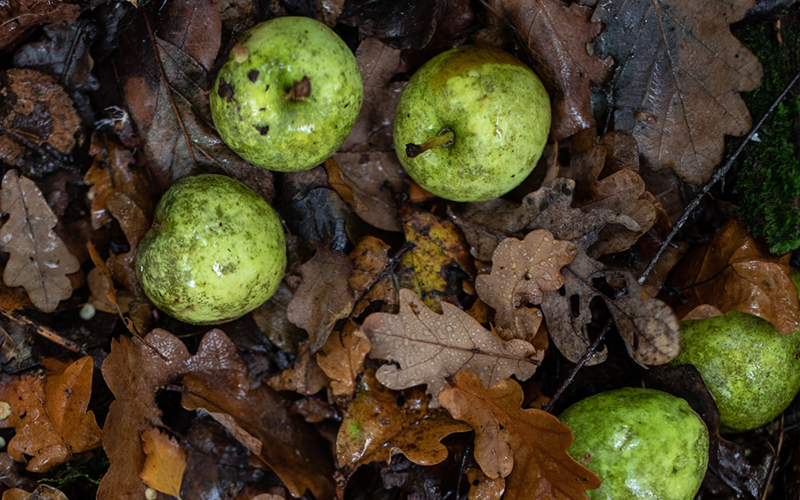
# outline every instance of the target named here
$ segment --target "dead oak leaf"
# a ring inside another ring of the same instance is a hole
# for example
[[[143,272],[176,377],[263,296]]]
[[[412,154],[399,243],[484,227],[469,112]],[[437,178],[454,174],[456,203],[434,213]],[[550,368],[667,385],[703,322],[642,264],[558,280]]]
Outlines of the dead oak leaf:
[[[489,478],[506,477],[506,493],[509,498],[524,498],[533,496],[538,499],[588,499],[584,490],[599,488],[601,480],[569,456],[567,452],[573,441],[571,430],[554,416],[541,410],[519,408],[523,400],[523,392],[518,383],[512,380],[504,380],[487,390],[473,373],[462,372],[455,376],[455,382],[440,393],[441,403],[455,418],[469,423],[475,431],[475,459]]]
[[[353,311],[354,316],[358,316],[374,301],[383,301],[388,304],[393,304],[395,299],[395,292],[392,282],[386,274],[392,261],[388,254],[390,246],[374,236],[367,236],[361,239],[349,256],[353,263],[353,270],[349,279],[350,284],[357,296],[357,301]]]
[[[8,445],[8,452],[15,461],[26,463],[29,471],[43,473],[61,465],[76,455],[101,446],[101,431],[96,422],[93,412],[87,410],[91,394],[93,362],[91,357],[87,356],[68,365],[49,358],[43,361],[46,372],[21,377],[4,384],[0,399],[10,404],[10,416],[0,421],[1,426],[15,428],[16,433]]]
[[[466,470],[467,479],[470,486],[470,490],[468,494],[468,500],[500,500],[505,492],[505,478],[501,477],[494,478],[490,478],[478,467],[472,467]]]
[[[5,50],[15,41],[29,30],[41,24],[71,22],[78,18],[81,10],[80,5],[56,1],[43,2],[39,1],[12,0],[0,4],[0,50]]]
[[[292,366],[271,377],[267,382],[270,387],[277,391],[293,391],[306,396],[312,395],[317,393],[328,386],[330,381],[319,365],[308,347],[308,341],[303,341],[299,347],[300,354],[296,357]]]
[[[534,230],[521,241],[515,238],[509,238],[502,241],[494,252],[492,270],[490,275],[479,275],[476,279],[475,287],[479,297],[496,311],[495,320],[498,327],[516,332],[514,337],[522,339],[532,339],[538,328],[540,321],[531,325],[528,306],[541,304],[543,292],[557,290],[563,285],[563,278],[560,272],[562,267],[570,263],[577,252],[574,243],[556,240],[548,230]]]
[[[492,0],[486,3],[492,11],[509,20],[529,49],[529,54],[542,69],[540,73],[549,89],[553,100],[553,117],[552,132],[556,140],[561,140],[581,130],[595,126],[591,103],[591,86],[602,83],[607,79],[611,65],[611,58],[602,58],[588,55],[586,48],[602,30],[602,24],[590,21],[591,9],[577,3],[567,3],[560,0]]]
[[[67,275],[76,272],[80,269],[79,262],[69,251],[63,242],[52,229],[59,221],[50,209],[42,193],[33,181],[24,177],[19,177],[16,170],[9,170],[3,178],[0,199],[3,212],[11,215],[0,231],[0,250],[11,254],[4,270],[3,277],[6,286],[23,286],[35,306],[45,312],[51,312],[55,310],[59,302],[70,297],[72,293],[72,286]]]
[[[475,372],[488,387],[514,375],[522,381],[532,376],[545,353],[536,351],[530,343],[518,339],[503,341],[492,332],[484,329],[476,320],[452,304],[442,302],[443,314],[438,314],[429,309],[412,290],[400,289],[400,314],[374,313],[367,317],[361,328],[372,343],[371,358],[383,359],[396,363],[382,366],[377,372],[378,381],[392,389],[403,389],[427,383],[427,392],[432,396],[431,407],[438,407],[437,396],[447,383],[446,378],[466,369]]]
[[[180,490],[184,471],[187,465],[185,452],[183,451],[175,438],[156,428],[151,428],[144,431],[141,436],[146,457],[140,476],[143,482],[151,488],[169,495],[180,498]]]
[[[33,492],[27,492],[24,490],[15,488],[8,490],[3,493],[2,500],[68,500],[64,493],[53,487],[46,485],[38,485]]]
[[[364,370],[364,361],[372,345],[355,322],[347,321],[341,331],[334,331],[320,352],[316,356],[317,364],[331,380],[330,385],[334,397],[352,398],[355,390],[356,377]]]
[[[750,236],[740,221],[733,219],[725,224],[705,245],[686,256],[675,268],[670,279],[670,284],[678,289],[686,298],[685,302],[674,305],[678,317],[683,319],[692,312],[704,307],[712,306],[723,314],[735,311],[751,314],[769,321],[780,334],[789,334],[798,329],[798,311],[800,307],[797,290],[791,279],[790,254],[776,256],[769,253],[768,247]]]
[[[743,135],[751,128],[751,117],[738,92],[755,90],[760,83],[763,71],[760,62],[730,32],[729,25],[742,19],[755,4],[755,0],[713,1],[669,0],[629,2],[602,1],[598,5],[591,20],[605,23],[606,29],[596,42],[596,52],[614,56],[619,63],[613,83],[613,118],[616,129],[630,132],[637,140],[645,163],[654,170],[670,167],[684,180],[697,185],[705,184],[723,158],[724,135]]]
[[[427,393],[418,388],[409,389],[402,394],[402,404],[398,403],[398,394],[384,387],[375,377],[375,371],[369,368],[361,379],[358,393],[350,405],[339,429],[336,441],[337,460],[340,468],[347,467],[354,469],[363,464],[378,461],[390,462],[393,455],[401,453],[416,464],[428,466],[442,462],[448,455],[447,447],[440,442],[443,438],[453,433],[470,431],[470,426],[454,420],[441,408],[434,409],[429,406]]]
[[[301,283],[288,305],[286,313],[288,320],[305,330],[309,336],[309,348],[311,352],[316,352],[325,344],[336,322],[346,317],[352,312],[355,301],[354,293],[349,281],[353,264],[345,253],[319,245],[313,258],[300,267]]]

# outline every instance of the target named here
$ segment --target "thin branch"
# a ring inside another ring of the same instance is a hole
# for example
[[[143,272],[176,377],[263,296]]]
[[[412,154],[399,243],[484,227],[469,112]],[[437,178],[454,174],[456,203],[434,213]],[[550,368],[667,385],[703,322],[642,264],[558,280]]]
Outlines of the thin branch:
[[[780,455],[784,439],[784,416],[785,415],[781,414],[780,427],[780,433],[774,460],[768,477],[764,485],[764,489],[762,497],[762,500],[767,500],[769,490],[769,486],[772,481],[775,472],[777,468],[778,464],[780,460]]]
[[[758,122],[751,130],[736,150],[723,167],[716,171],[709,181],[705,184],[693,201],[686,208],[681,217],[676,223],[667,237],[661,245],[658,251],[642,274],[638,281],[642,285],[659,259],[676,235],[705,196],[716,183],[723,179],[744,148],[755,135],[766,120],[773,112],[800,78],[800,73],[798,73],[775,100],[767,111]]]
[[[28,328],[34,329],[36,333],[53,342],[73,352],[83,355],[87,354],[82,347],[74,342],[63,337],[53,330],[47,327],[40,325],[32,320],[14,311],[10,311],[0,307],[0,313],[16,323]]]

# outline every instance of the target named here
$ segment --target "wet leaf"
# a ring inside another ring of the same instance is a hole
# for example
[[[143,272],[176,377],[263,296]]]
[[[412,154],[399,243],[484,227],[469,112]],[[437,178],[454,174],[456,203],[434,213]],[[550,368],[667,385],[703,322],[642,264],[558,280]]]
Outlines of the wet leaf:
[[[50,209],[38,187],[29,179],[18,176],[16,170],[9,170],[2,179],[2,211],[11,215],[0,231],[0,249],[12,255],[5,267],[3,276],[5,284],[9,286],[24,286],[34,306],[46,312],[54,311],[60,301],[69,298],[72,293],[72,285],[66,275],[76,272],[80,269],[78,261],[69,251],[52,229],[59,222]]]
[[[364,370],[364,360],[372,345],[355,322],[348,321],[341,331],[335,331],[329,337],[321,352],[317,353],[316,359],[319,366],[331,380],[331,391],[335,397],[352,398],[355,390],[356,377]]]
[[[583,490],[598,488],[601,483],[600,479],[569,456],[567,452],[573,441],[571,430],[554,416],[541,410],[520,408],[524,394],[518,383],[512,380],[504,380],[488,390],[472,372],[461,372],[456,377],[453,385],[444,389],[440,395],[442,405],[457,419],[468,422],[475,431],[475,459],[489,478],[506,477],[506,493],[509,498],[523,498],[531,492],[536,492],[536,498],[547,499],[588,499]]]
[[[470,490],[468,496],[468,500],[500,500],[505,491],[505,478],[501,477],[494,478],[490,478],[479,468],[475,467],[466,470],[467,479],[470,485]]]
[[[175,438],[156,428],[150,428],[143,432],[141,436],[146,457],[140,476],[142,480],[148,487],[179,498],[183,474],[186,467],[186,456]]]
[[[382,366],[377,372],[378,381],[390,388],[398,390],[427,383],[427,392],[432,396],[431,407],[438,407],[437,396],[447,383],[446,378],[465,370],[473,371],[490,387],[502,380],[514,375],[522,381],[532,376],[545,353],[536,351],[530,343],[516,339],[507,342],[499,339],[493,332],[486,330],[467,313],[448,303],[442,303],[443,314],[437,314],[430,310],[412,290],[400,289],[400,314],[374,313],[367,317],[362,326],[363,331],[372,343],[371,358],[383,359],[396,363]]]
[[[333,157],[338,163],[342,180],[352,189],[354,200],[353,210],[362,219],[369,224],[380,229],[399,232],[403,230],[395,198],[396,193],[401,193],[407,189],[407,177],[393,150],[388,152],[364,152],[360,153],[338,152]]]
[[[72,459],[77,455],[100,446],[101,442],[101,431],[96,422],[93,411],[87,411],[91,394],[93,362],[91,357],[87,356],[67,365],[52,358],[45,359],[42,363],[46,370],[45,374],[37,373],[9,380],[1,385],[0,399],[10,404],[11,415],[0,422],[0,426],[14,428],[17,432],[8,445],[8,453],[18,462],[27,463],[27,470],[41,473],[46,472]]]
[[[0,50],[5,50],[29,30],[41,24],[65,22],[72,22],[77,18],[81,10],[79,5],[57,1],[47,2],[33,2],[25,0],[14,0],[0,4]]]
[[[509,238],[502,241],[494,253],[492,271],[490,275],[479,275],[476,279],[475,287],[480,298],[496,310],[495,322],[498,327],[511,330],[516,338],[530,340],[537,332],[541,319],[531,325],[529,306],[541,304],[543,292],[559,290],[564,281],[560,269],[571,262],[577,251],[574,244],[570,242],[555,240],[548,230],[537,230],[530,233],[521,241],[514,238]]]
[[[611,58],[602,59],[588,54],[585,47],[602,31],[602,24],[590,21],[592,9],[575,3],[566,3],[560,0],[536,0],[532,2],[520,0],[492,0],[488,2],[490,9],[508,20],[528,47],[530,56],[540,65],[538,72],[549,88],[553,103],[552,134],[557,141],[595,125],[591,104],[591,86],[600,84],[607,79],[611,65]]]
[[[431,40],[436,26],[436,18],[439,1],[418,2],[411,0],[351,0],[346,2],[344,10],[339,18],[339,22],[358,28],[361,36],[377,38],[391,47],[398,49],[421,49]]]
[[[742,223],[732,218],[705,245],[687,255],[675,268],[670,279],[670,284],[678,289],[685,297],[687,301],[675,305],[676,314],[683,319],[702,306],[712,306],[723,314],[738,311],[758,316],[770,322],[780,334],[789,334],[798,329],[798,311],[800,307],[797,290],[790,278],[789,254],[778,256],[770,254],[767,246],[751,237]]]
[[[751,127],[751,117],[739,93],[756,89],[762,78],[761,63],[730,32],[729,25],[741,19],[755,4],[755,0],[693,2],[689,0],[670,0],[657,4],[649,2],[621,3],[609,1],[600,2],[591,20],[605,23],[606,29],[596,42],[596,50],[605,55],[613,55],[619,64],[612,86],[614,127],[632,134],[636,139],[646,165],[652,169],[673,168],[682,179],[697,185],[705,184],[723,158],[724,135],[744,135]]]
[[[16,168],[20,168],[24,175],[39,177],[61,168],[68,168],[68,156],[78,142],[81,123],[72,100],[54,78],[44,73],[32,70],[13,68],[0,73],[0,89],[3,93],[4,98],[0,103],[0,159]]]
[[[21,489],[14,489],[8,490],[3,493],[2,500],[68,500],[66,496],[62,492],[55,488],[47,485],[39,485],[33,492],[29,493]]]
[[[201,64],[206,71],[211,70],[221,44],[221,15],[220,6],[217,0],[194,1],[190,0],[175,0],[151,9],[153,15],[154,32],[161,39],[172,44],[188,56]]]
[[[354,309],[354,316],[358,316],[374,301],[383,301],[388,304],[393,304],[395,300],[395,292],[394,287],[388,275],[388,267],[392,262],[388,254],[390,247],[378,238],[367,236],[359,242],[349,256],[353,263],[353,270],[349,280],[351,286],[355,292],[358,300]]]
[[[376,379],[374,370],[370,369],[363,375],[357,396],[350,404],[340,427],[336,442],[338,466],[356,468],[361,465],[376,461],[390,462],[393,455],[401,453],[414,463],[429,466],[442,462],[448,455],[447,448],[439,441],[452,433],[469,431],[470,427],[464,423],[455,421],[442,408],[430,409],[427,395],[422,389],[416,388],[406,391],[401,395],[386,388]]]
[[[281,283],[273,297],[253,311],[252,316],[259,329],[266,334],[270,341],[281,350],[294,354],[298,353],[298,346],[306,337],[305,331],[297,327],[286,318],[286,312],[292,297],[291,293],[284,283]]]
[[[267,383],[271,388],[277,391],[293,391],[303,395],[312,395],[317,393],[328,386],[330,381],[323,370],[321,369],[312,353],[308,348],[308,342],[302,342],[299,347],[300,353],[291,367],[284,370],[270,378]]]
[[[324,345],[337,321],[348,316],[354,307],[354,294],[349,282],[352,264],[347,255],[341,252],[329,249],[320,245],[314,257],[300,267],[302,281],[287,308],[287,318],[296,325],[306,330],[309,336],[309,348],[311,352],[316,352]]]

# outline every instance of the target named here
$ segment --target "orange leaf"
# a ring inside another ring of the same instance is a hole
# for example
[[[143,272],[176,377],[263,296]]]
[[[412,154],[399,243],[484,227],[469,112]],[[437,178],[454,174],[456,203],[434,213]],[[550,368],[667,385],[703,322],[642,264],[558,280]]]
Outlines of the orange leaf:
[[[71,459],[76,455],[100,446],[101,432],[96,423],[93,412],[87,410],[91,394],[93,362],[91,357],[87,356],[67,365],[49,358],[41,362],[47,370],[44,377],[37,374],[21,377],[3,385],[0,400],[10,403],[11,414],[8,419],[0,421],[0,425],[16,428],[16,434],[8,444],[8,453],[18,462],[28,463],[27,469],[36,472],[46,472]]]
[[[395,293],[391,281],[384,275],[391,262],[388,252],[390,246],[374,236],[366,236],[360,240],[349,256],[353,263],[353,269],[349,281],[351,286],[356,293],[358,301],[354,309],[354,315],[359,315],[372,301],[381,300],[390,304],[394,303]]]
[[[770,322],[780,334],[789,334],[798,329],[798,312],[800,305],[797,289],[791,280],[790,255],[776,256],[769,253],[767,246],[751,237],[742,223],[734,219],[729,221],[703,246],[685,257],[673,271],[671,282],[687,299],[685,303],[675,305],[676,314],[683,319],[696,308],[705,305],[712,306],[724,314],[734,311],[739,311],[757,316]]]
[[[454,385],[443,390],[439,397],[443,406],[457,419],[467,421],[475,430],[475,459],[489,478],[506,477],[507,498],[550,499],[587,499],[584,490],[597,488],[601,485],[600,479],[569,456],[567,452],[573,441],[571,430],[554,416],[541,410],[519,408],[523,400],[523,390],[514,380],[506,379],[487,390],[472,372],[462,372],[456,375]]]
[[[319,366],[332,381],[330,385],[334,396],[352,398],[355,388],[356,377],[364,368],[364,360],[371,347],[371,343],[358,329],[358,325],[352,321],[348,321],[341,332],[335,332],[330,336],[321,353],[317,353],[317,362]]]
[[[39,485],[33,492],[29,493],[21,489],[12,489],[4,492],[1,500],[68,500],[64,493],[48,485]]]
[[[144,431],[141,435],[144,451],[146,456],[142,470],[139,475],[149,487],[172,496],[179,497],[183,474],[186,467],[186,455],[174,438],[156,428],[151,428]]]

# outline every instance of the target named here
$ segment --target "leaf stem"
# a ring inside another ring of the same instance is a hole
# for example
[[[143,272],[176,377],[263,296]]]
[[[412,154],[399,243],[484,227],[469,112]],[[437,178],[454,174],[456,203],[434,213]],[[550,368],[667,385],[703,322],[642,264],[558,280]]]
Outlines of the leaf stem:
[[[455,137],[454,132],[450,129],[444,129],[435,136],[428,139],[421,145],[410,143],[406,144],[406,154],[409,158],[413,158],[430,149],[437,147],[447,147],[453,144]]]

